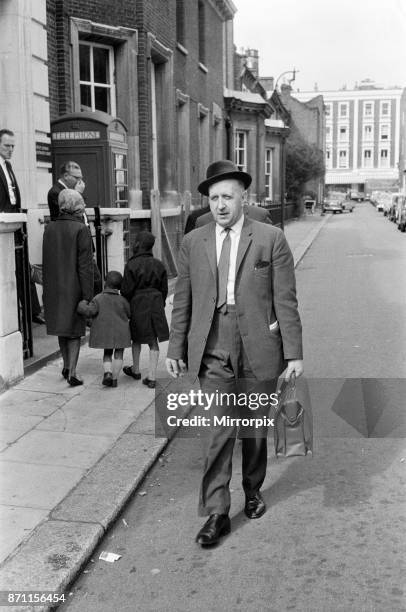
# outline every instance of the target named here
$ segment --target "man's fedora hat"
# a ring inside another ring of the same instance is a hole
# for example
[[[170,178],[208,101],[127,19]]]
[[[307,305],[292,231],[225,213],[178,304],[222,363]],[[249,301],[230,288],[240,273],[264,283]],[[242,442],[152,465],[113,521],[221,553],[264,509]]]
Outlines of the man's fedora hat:
[[[202,194],[208,196],[208,190],[209,186],[219,181],[230,179],[236,179],[240,181],[244,184],[246,190],[252,182],[252,178],[248,173],[238,170],[237,166],[232,162],[228,160],[220,160],[209,165],[206,172],[206,179],[198,185],[198,191]]]

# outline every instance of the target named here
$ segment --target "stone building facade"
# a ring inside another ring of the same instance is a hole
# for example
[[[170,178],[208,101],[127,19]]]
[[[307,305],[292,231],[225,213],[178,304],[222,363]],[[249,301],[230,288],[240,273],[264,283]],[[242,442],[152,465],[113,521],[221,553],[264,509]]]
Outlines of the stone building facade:
[[[391,89],[384,89],[369,81],[364,81],[352,90],[328,91],[319,92],[324,98],[326,113],[325,157],[326,161],[326,185],[333,189],[367,192],[376,189],[399,189],[400,148],[401,144],[401,117],[405,110],[405,96],[403,88]],[[313,93],[301,92],[294,95],[301,101],[309,100]]]

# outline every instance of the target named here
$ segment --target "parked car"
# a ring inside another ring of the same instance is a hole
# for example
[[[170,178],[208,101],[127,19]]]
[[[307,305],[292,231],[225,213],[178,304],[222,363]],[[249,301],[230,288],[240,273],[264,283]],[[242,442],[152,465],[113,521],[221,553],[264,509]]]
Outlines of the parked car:
[[[344,211],[347,211],[352,213],[355,207],[355,204],[353,200],[346,198],[341,204]]]
[[[355,200],[359,202],[364,201],[365,197],[364,193],[357,191],[351,191],[350,194],[350,198],[351,200]]]
[[[398,229],[402,232],[406,232],[406,196],[400,195],[397,200],[396,221]]]
[[[388,192],[378,192],[376,198],[376,206],[377,210],[383,212],[387,214],[387,212],[391,204],[392,198],[392,194]]]
[[[398,193],[395,193],[391,195],[391,202],[388,208],[388,213],[387,215],[390,221],[398,223],[398,212],[401,198],[405,197],[403,195]]]
[[[334,214],[339,213],[343,213],[343,206],[342,206],[345,196],[342,192],[330,192],[324,200],[323,205],[323,212],[331,212]]]

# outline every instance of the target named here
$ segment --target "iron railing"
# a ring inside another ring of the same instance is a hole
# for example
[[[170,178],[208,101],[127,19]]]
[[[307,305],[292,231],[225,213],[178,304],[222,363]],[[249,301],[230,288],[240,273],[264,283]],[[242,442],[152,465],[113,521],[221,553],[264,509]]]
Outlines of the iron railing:
[[[23,358],[27,359],[33,356],[32,310],[31,297],[31,274],[29,261],[27,228],[26,223],[23,223],[22,228],[18,230],[14,233],[15,249],[15,256],[17,296],[17,304],[18,324],[20,332],[22,336],[23,350]]]

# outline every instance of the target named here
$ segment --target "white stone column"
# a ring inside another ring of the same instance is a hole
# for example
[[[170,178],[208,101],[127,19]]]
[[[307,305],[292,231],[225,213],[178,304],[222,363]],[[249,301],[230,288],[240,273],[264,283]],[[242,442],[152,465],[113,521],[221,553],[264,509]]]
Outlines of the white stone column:
[[[12,160],[13,166],[21,192],[22,208],[35,208],[46,203],[47,192],[51,185],[51,176],[48,171],[51,163],[37,159],[36,146],[50,146],[49,90],[48,84],[46,13],[46,0],[0,0],[0,123],[2,128],[7,128],[16,133],[16,145]],[[29,237],[30,249],[32,244]]]
[[[17,294],[15,270],[14,232],[21,227],[22,223],[26,221],[26,215],[19,213],[0,213],[0,259],[1,263],[0,270],[0,390],[6,386],[22,378],[24,373],[23,364],[22,337],[18,327],[17,300]]]

